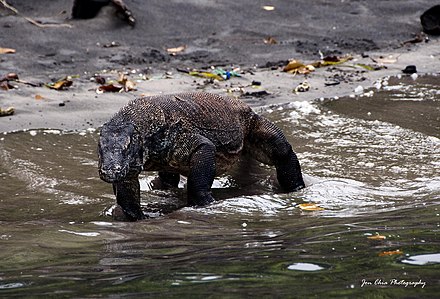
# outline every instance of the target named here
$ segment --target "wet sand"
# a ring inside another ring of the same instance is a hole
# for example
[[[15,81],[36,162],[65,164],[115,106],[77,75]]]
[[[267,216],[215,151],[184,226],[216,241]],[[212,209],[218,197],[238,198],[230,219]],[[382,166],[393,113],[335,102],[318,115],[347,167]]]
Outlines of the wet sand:
[[[21,13],[16,15],[0,7],[0,47],[16,49],[15,54],[0,54],[0,75],[10,72],[18,73],[20,80],[35,83],[46,83],[68,76],[74,76],[72,86],[63,91],[11,82],[16,88],[6,91],[0,90],[0,107],[15,107],[15,115],[0,118],[0,132],[36,128],[79,129],[99,126],[129,100],[139,96],[199,89],[238,97],[247,91],[250,95],[242,98],[255,108],[284,102],[310,100],[318,98],[350,95],[361,86],[365,91],[381,78],[400,74],[405,65],[416,64],[419,75],[438,72],[440,64],[440,43],[438,38],[429,36],[429,42],[406,43],[422,31],[419,16],[432,5],[432,1],[370,1],[366,2],[344,1],[328,3],[328,1],[297,1],[293,4],[278,1],[256,3],[252,1],[182,1],[176,0],[165,3],[158,1],[138,2],[126,1],[137,19],[137,25],[132,28],[114,16],[113,7],[104,7],[96,18],[88,20],[70,20],[71,1],[7,1]],[[298,59],[305,63],[319,61],[321,53],[325,55],[352,55],[353,59],[342,65],[319,68],[308,75],[282,73],[282,67],[290,59]],[[89,79],[97,73],[109,80],[116,80],[119,72],[128,72],[130,81],[136,81],[136,90],[129,92],[96,94],[97,84]],[[206,69],[212,66],[230,70],[238,67],[242,77],[214,83],[177,71],[177,69]],[[311,91],[295,94],[292,90],[306,79],[310,83]],[[55,24],[55,27],[41,28],[27,21],[24,16],[45,24]],[[166,49],[185,46],[185,50],[174,55],[167,53]],[[367,70],[358,64],[372,65],[380,70]],[[264,10],[263,5],[272,5],[274,10]],[[260,87],[251,86],[253,81],[262,82]],[[271,37],[277,44],[265,43]],[[268,92],[261,97],[255,96],[262,91]],[[337,81],[337,85],[327,85]]]

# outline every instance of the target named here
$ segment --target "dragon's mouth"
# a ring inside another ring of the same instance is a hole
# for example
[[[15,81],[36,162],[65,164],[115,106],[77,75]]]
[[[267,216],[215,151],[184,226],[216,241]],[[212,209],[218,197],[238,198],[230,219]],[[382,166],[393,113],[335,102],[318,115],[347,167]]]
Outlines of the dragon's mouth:
[[[100,168],[99,171],[100,178],[104,181],[108,183],[112,183],[124,180],[124,179],[136,176],[142,171],[142,166],[132,166],[131,167],[127,166],[116,170],[114,169],[108,169]]]
[[[128,173],[128,166],[124,166],[126,167],[118,168],[119,169],[111,168],[113,169],[105,168],[100,168],[99,171],[100,178],[104,181],[108,183],[112,183],[123,180],[126,177]]]

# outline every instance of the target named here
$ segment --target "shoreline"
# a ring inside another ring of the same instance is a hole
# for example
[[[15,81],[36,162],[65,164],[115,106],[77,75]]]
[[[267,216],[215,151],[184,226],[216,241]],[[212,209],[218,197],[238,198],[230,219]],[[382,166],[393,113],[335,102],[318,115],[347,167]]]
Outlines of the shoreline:
[[[0,108],[15,107],[14,115],[0,117],[0,133],[29,129],[47,128],[65,130],[78,130],[91,127],[97,128],[130,100],[140,96],[200,90],[234,96],[248,95],[241,98],[255,109],[264,110],[266,106],[297,101],[309,101],[321,98],[349,96],[373,87],[377,81],[385,77],[399,75],[406,66],[415,64],[419,75],[440,72],[440,38],[421,34],[420,15],[433,5],[430,0],[417,0],[408,2],[371,0],[366,2],[350,1],[337,1],[329,5],[328,0],[315,0],[311,6],[310,1],[299,0],[294,3],[275,1],[269,10],[252,0],[234,1],[172,1],[126,2],[136,18],[136,26],[132,27],[115,17],[112,7],[104,7],[94,19],[72,20],[70,16],[73,0],[45,0],[37,1],[7,0],[20,13],[14,13],[0,5],[0,27],[2,31],[0,47],[13,49],[15,53],[0,55],[0,77],[12,72],[17,74],[20,80],[32,83],[38,87],[12,81],[8,82],[13,88],[7,91],[0,88]],[[297,59],[306,65],[318,61],[322,56],[343,57],[350,54],[353,59],[341,64],[317,68],[308,75],[284,73],[282,69],[289,59]],[[239,67],[241,76],[222,81],[205,83],[208,79],[191,76],[178,70],[193,68],[201,70],[212,66],[230,70]],[[119,72],[126,73],[128,80],[136,83],[136,90],[119,93],[97,93],[96,73],[108,81],[118,81]],[[43,87],[67,76],[72,76],[71,85],[60,91]],[[310,86],[309,91],[294,93],[294,89],[306,80]],[[379,70],[369,70],[361,65],[368,65]],[[29,23],[29,18],[38,23]]]
[[[72,79],[73,85],[66,90],[59,91],[44,87],[35,87],[11,81],[11,85],[19,87],[3,92],[2,108],[15,107],[14,115],[0,117],[0,132],[6,132],[36,129],[78,130],[98,127],[115,113],[128,101],[137,97],[165,93],[172,93],[199,90],[233,96],[239,96],[246,92],[250,95],[240,98],[255,109],[263,109],[267,106],[282,104],[295,101],[310,101],[321,98],[341,97],[359,94],[374,87],[374,83],[390,76],[404,75],[401,71],[408,65],[416,65],[419,75],[439,73],[440,41],[436,40],[424,44],[414,45],[409,48],[401,48],[391,52],[376,51],[353,56],[353,59],[338,65],[317,68],[308,75],[284,73],[281,68],[275,69],[246,68],[242,77],[234,77],[228,80],[205,83],[209,79],[196,77],[179,72],[175,68],[151,74],[147,80],[138,80],[140,70],[124,69],[118,71],[128,72],[128,78],[136,82],[136,90],[119,93],[105,93],[97,94],[96,90],[100,85],[90,80],[94,74],[87,73]],[[309,83],[310,91],[294,93],[294,88],[305,81]],[[96,73],[117,81],[118,73],[116,70]],[[377,65],[380,70],[366,70],[358,65]],[[335,85],[325,85],[336,76],[341,82]],[[19,78],[26,81],[38,82],[38,78]],[[372,59],[382,59],[383,63],[373,63]],[[260,82],[261,86],[251,85],[255,81]],[[302,61],[306,64],[313,61]]]

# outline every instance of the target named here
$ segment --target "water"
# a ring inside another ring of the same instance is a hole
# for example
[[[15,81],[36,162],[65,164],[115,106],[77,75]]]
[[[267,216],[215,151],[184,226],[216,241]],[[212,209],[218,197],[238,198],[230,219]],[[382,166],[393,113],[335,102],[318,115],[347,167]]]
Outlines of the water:
[[[238,170],[215,181],[214,195],[220,201],[206,208],[186,208],[184,188],[172,191],[150,190],[154,174],[145,174],[141,179],[143,207],[150,219],[134,223],[116,222],[108,216],[115,202],[111,187],[98,179],[96,156],[97,131],[69,132],[38,130],[2,135],[0,143],[0,261],[0,298],[40,297],[75,298],[139,298],[150,297],[231,298],[256,296],[260,298],[343,297],[394,298],[399,297],[436,298],[439,292],[440,163],[439,116],[440,102],[438,76],[413,80],[407,78],[383,82],[381,89],[352,98],[301,103],[267,109],[266,115],[282,127],[298,154],[304,171],[307,188],[297,193],[279,194],[273,186],[274,171],[267,167],[245,167],[251,175],[245,176]],[[302,203],[313,203],[322,209],[307,211],[300,208]]]

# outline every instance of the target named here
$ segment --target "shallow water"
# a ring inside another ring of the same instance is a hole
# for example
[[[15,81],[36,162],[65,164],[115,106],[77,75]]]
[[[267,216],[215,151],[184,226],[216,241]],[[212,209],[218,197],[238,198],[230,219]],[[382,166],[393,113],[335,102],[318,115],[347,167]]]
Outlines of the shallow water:
[[[134,223],[117,222],[108,217],[114,202],[111,186],[99,180],[97,175],[96,146],[98,135],[97,131],[71,132],[40,130],[5,134],[0,140],[0,247],[0,297],[14,298],[51,296],[80,298],[185,297],[197,298],[270,297],[362,297],[387,298],[400,297],[435,298],[439,292],[440,152],[439,128],[440,90],[437,76],[413,80],[407,78],[382,82],[379,90],[343,99],[298,103],[267,109],[266,114],[282,128],[298,154],[304,171],[307,188],[297,193],[279,194],[273,186],[273,170],[267,167],[245,167],[251,175],[244,177],[238,170],[215,181],[214,195],[220,201],[206,208],[185,208],[185,189],[170,191],[151,190],[150,186],[155,174],[145,174],[141,179],[143,207],[150,219]],[[299,208],[301,203],[314,203],[324,209],[310,212]]]

